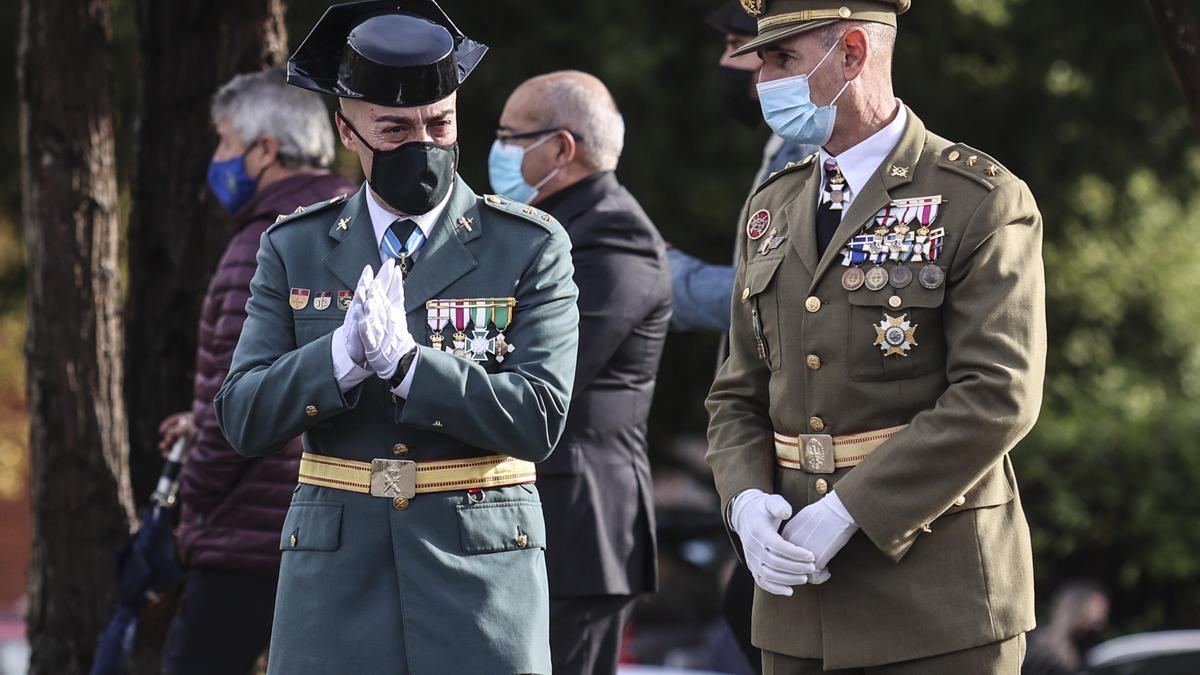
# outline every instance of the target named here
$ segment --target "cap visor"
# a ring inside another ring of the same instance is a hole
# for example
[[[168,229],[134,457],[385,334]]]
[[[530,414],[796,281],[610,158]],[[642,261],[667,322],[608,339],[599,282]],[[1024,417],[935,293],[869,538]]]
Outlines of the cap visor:
[[[730,56],[735,57],[759,51],[761,49],[783,39],[834,23],[837,20],[821,20],[771,29],[732,52]]]

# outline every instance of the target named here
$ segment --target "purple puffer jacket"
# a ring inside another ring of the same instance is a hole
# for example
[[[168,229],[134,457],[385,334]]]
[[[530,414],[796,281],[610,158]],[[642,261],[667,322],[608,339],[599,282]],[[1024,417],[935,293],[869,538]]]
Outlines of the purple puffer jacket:
[[[181,518],[179,541],[181,555],[188,566],[266,573],[277,572],[280,561],[279,534],[296,483],[301,446],[298,437],[279,452],[260,458],[246,459],[233,450],[219,430],[212,403],[225,378],[246,317],[245,309],[261,236],[280,214],[291,214],[295,209],[345,193],[352,194],[358,187],[340,176],[326,172],[293,176],[270,185],[233,215],[240,227],[227,246],[206,293],[200,323],[192,409],[197,437],[180,476]]]

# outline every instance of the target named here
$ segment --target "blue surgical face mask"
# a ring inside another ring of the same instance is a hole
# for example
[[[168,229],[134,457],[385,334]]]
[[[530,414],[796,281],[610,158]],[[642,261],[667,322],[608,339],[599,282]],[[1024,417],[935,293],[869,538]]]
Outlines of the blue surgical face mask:
[[[230,213],[234,213],[247,203],[256,192],[261,174],[256,178],[247,174],[245,167],[245,156],[255,146],[252,144],[242,155],[223,161],[211,161],[207,173],[207,182],[217,199]]]
[[[809,87],[809,78],[825,61],[837,46],[836,42],[809,74],[785,78],[757,84],[757,89],[764,119],[777,135],[790,143],[808,145],[824,145],[832,136],[837,108],[834,104],[850,84],[849,80],[827,106],[818,107],[812,102]]]
[[[490,151],[488,161],[489,179],[493,192],[518,202],[529,203],[535,198],[539,190],[559,172],[562,167],[557,167],[534,185],[530,185],[525,181],[522,170],[525,154],[552,139],[555,132],[551,132],[544,138],[527,147],[524,147],[497,139],[493,144]]]

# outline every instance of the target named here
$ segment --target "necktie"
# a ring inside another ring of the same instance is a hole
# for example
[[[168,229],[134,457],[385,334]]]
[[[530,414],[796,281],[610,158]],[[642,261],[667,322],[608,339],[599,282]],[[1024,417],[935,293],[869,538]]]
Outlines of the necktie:
[[[424,242],[424,235],[417,227],[416,222],[410,219],[396,219],[385,232],[381,246],[383,253],[396,260],[401,269],[402,277],[406,279],[413,266],[413,256]]]
[[[845,180],[835,159],[829,157],[824,164],[824,183],[822,200],[817,210],[816,219],[816,232],[818,259],[822,256],[832,240],[839,226],[847,195],[847,188]]]

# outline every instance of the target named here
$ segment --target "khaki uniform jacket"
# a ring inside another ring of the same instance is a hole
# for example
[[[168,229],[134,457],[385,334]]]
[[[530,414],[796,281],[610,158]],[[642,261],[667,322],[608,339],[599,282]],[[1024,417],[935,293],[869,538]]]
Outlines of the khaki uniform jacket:
[[[1009,638],[1034,627],[1032,562],[1029,535],[1008,453],[1033,426],[1040,406],[1046,347],[1041,217],[1028,187],[985,154],[935,136],[911,113],[900,142],[847,209],[829,249],[817,260],[815,214],[822,173],[811,159],[775,175],[749,199],[741,222],[764,208],[785,243],[763,254],[760,241],[745,242],[735,281],[730,353],[709,394],[709,460],[726,514],[730,498],[750,487],[782,494],[796,511],[822,497],[822,489],[831,484],[861,528],[828,566],[833,578],[821,586],[799,586],[790,598],[755,590],[753,643],[766,650],[804,658],[821,658],[828,669],[868,666],[933,656]],[[894,199],[935,196],[945,199],[933,227],[945,227],[945,247],[936,263],[947,273],[944,284],[932,290],[917,282],[922,263],[911,263],[915,277],[908,287],[849,291],[842,287],[842,247]],[[772,434],[848,434],[908,425],[858,465],[821,476],[775,465]],[[885,356],[876,341],[879,322],[904,315],[915,327],[915,344],[906,355]]]

